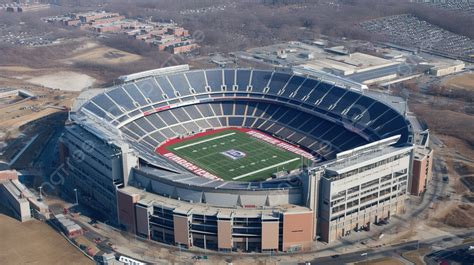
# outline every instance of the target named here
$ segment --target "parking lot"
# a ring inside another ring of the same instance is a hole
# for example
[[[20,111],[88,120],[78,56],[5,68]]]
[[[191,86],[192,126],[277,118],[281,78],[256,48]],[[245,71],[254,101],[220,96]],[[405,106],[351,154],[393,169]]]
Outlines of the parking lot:
[[[425,262],[430,265],[433,264],[474,264],[474,248],[468,244],[465,244],[460,246],[438,251],[428,254],[425,258]]]
[[[427,22],[419,19],[411,15],[397,15],[366,21],[359,25],[368,32],[384,36],[389,42],[433,52],[467,60],[471,59],[470,55],[474,54],[474,41],[465,36],[458,35],[438,27]]]
[[[35,35],[31,33],[25,31],[23,32],[14,33],[12,32],[4,32],[0,37],[0,42],[2,42],[14,46],[36,47],[43,46],[51,45],[60,43],[60,40],[51,37],[48,33],[39,35]]]
[[[443,1],[428,2],[422,1],[418,1],[421,2],[425,2],[425,4],[427,4],[440,8],[448,9],[458,11],[465,14],[469,14],[474,15],[474,2],[470,1],[449,0],[445,0]]]

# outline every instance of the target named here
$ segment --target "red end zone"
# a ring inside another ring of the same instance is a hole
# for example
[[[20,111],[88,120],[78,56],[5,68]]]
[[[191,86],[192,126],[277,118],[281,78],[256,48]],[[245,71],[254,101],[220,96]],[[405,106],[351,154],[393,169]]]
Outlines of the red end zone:
[[[221,129],[211,130],[195,134],[191,136],[179,138],[173,138],[166,141],[155,149],[155,153],[156,152],[162,155],[168,159],[177,163],[184,167],[188,170],[200,176],[213,180],[222,180],[222,179],[193,164],[185,159],[180,157],[173,153],[168,150],[167,147],[181,142],[205,136],[210,135],[223,131],[235,130],[238,131],[243,132],[253,137],[265,142],[276,146],[287,151],[294,153],[303,157],[311,160],[316,161],[315,157],[302,149],[280,140],[266,134],[253,129],[243,128],[230,127]]]

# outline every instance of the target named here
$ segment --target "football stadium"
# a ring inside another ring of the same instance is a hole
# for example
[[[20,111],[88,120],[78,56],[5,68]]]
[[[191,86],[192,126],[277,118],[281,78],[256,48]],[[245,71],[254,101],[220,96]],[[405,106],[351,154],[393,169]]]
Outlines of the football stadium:
[[[61,141],[61,155],[66,175],[61,189],[67,194],[74,194],[74,189],[78,190],[80,203],[85,203],[98,212],[113,225],[143,238],[182,247],[224,251],[267,252],[292,252],[312,249],[316,240],[332,242],[350,234],[354,230],[364,229],[404,211],[404,202],[413,189],[414,177],[412,170],[415,148],[421,142],[426,145],[427,140],[408,117],[406,106],[402,99],[390,96],[380,96],[343,79],[323,78],[289,69],[271,70],[245,69],[191,69],[186,65],[153,70],[122,77],[120,84],[106,89],[92,89],[85,91],[77,98]],[[425,140],[417,141],[422,134]]]

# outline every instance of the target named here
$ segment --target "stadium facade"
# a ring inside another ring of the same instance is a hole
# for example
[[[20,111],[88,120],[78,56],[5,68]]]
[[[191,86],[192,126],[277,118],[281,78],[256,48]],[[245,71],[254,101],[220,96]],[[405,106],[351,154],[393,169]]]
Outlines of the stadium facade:
[[[77,100],[62,140],[61,153],[66,174],[62,190],[72,195],[75,188],[79,191],[79,202],[87,204],[99,212],[113,224],[144,238],[175,245],[225,251],[295,251],[311,249],[315,239],[331,242],[349,234],[351,230],[364,228],[402,212],[413,181],[412,166],[417,142],[415,128],[404,110],[393,106],[395,99],[381,100],[365,91],[297,73],[248,69],[223,69],[189,70],[185,66],[154,71],[152,76],[142,76],[105,90],[84,92]],[[312,155],[311,163],[296,169],[275,172],[270,178],[257,181],[233,180],[201,174],[203,170],[194,170],[197,166],[182,160],[171,160],[157,152],[158,148],[173,139],[179,139],[222,128],[246,128],[258,131]]]

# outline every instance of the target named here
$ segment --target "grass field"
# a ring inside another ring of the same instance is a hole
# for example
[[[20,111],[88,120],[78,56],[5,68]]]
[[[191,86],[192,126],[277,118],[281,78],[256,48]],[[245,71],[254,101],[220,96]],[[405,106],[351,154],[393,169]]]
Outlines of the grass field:
[[[225,180],[246,181],[253,181],[266,179],[276,172],[296,169],[306,162],[306,159],[302,159],[299,155],[283,149],[258,139],[238,130],[226,130],[207,135],[187,140],[167,146],[167,150],[203,169]]]

